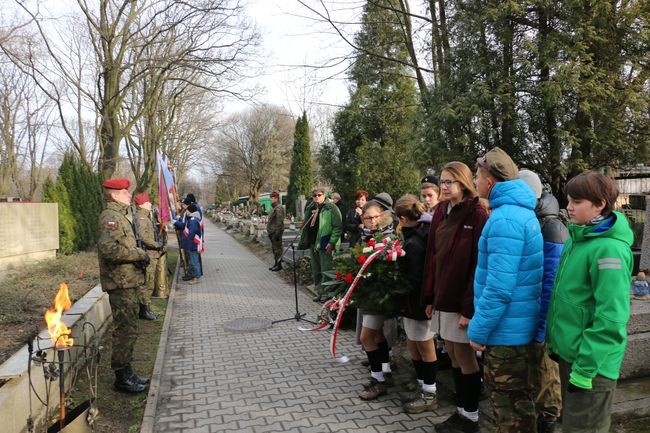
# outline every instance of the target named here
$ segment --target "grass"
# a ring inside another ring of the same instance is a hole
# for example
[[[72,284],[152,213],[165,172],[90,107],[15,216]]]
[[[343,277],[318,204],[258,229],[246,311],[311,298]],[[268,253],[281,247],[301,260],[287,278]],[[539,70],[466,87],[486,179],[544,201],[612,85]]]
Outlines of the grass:
[[[74,302],[79,299],[99,283],[99,274],[97,254],[93,252],[83,252],[68,256],[59,256],[55,259],[43,261],[25,266],[9,271],[0,282],[0,364],[6,360],[36,334],[45,327],[44,316],[45,311],[50,307],[59,287],[60,283],[64,282],[68,285],[70,299]]]
[[[132,395],[120,393],[113,390],[114,374],[110,366],[111,350],[111,332],[109,329],[102,339],[102,349],[98,372],[98,390],[96,398],[96,402],[99,412],[95,425],[95,433],[134,432],[139,432],[147,400],[147,392]],[[154,367],[160,335],[164,320],[167,303],[167,299],[152,299],[152,309],[162,314],[159,318],[153,321],[139,320],[139,335],[134,354],[133,369],[140,377],[150,377]],[[72,408],[90,398],[90,389],[87,375],[81,374],[71,393]]]
[[[63,256],[12,270],[0,281],[0,363],[5,361],[39,331],[45,328],[44,313],[50,306],[61,282],[67,282],[71,299],[74,303],[99,283],[99,271],[96,251]],[[98,376],[97,405],[99,412],[94,431],[98,433],[112,433],[117,432],[134,433],[139,432],[147,397],[146,393],[133,396],[113,392],[114,375],[110,367],[111,342],[109,329],[102,340]],[[152,308],[162,315],[155,321],[139,320],[139,335],[134,356],[133,368],[140,376],[149,377],[153,370],[168,299],[154,299]],[[88,376],[82,368],[75,385],[68,396],[68,411],[90,397]],[[174,272],[178,258],[177,249],[168,250],[168,269]],[[173,279],[169,277],[170,287]]]

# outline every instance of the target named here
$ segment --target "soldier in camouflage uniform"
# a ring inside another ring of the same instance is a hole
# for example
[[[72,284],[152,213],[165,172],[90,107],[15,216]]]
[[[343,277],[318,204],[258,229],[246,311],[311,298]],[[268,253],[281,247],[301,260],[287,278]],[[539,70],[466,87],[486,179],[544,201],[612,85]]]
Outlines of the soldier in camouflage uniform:
[[[98,225],[98,253],[101,285],[103,290],[108,293],[114,322],[111,364],[116,376],[114,387],[118,392],[137,393],[147,389],[149,381],[134,374],[131,368],[132,355],[138,334],[138,288],[145,284],[145,271],[149,258],[146,251],[137,247],[130,209],[131,195],[128,190],[130,183],[127,179],[109,179],[103,183],[106,207],[100,215]]]
[[[282,237],[284,229],[284,220],[285,216],[284,209],[279,199],[280,195],[276,190],[270,194],[272,210],[269,215],[267,226],[267,232],[270,239],[275,262],[273,266],[268,269],[272,271],[278,271],[282,269],[281,260],[282,262],[282,252],[283,246],[282,241]]]
[[[137,206],[136,212],[137,222],[137,226],[139,230],[140,239],[151,260],[146,270],[146,283],[139,288],[139,318],[145,320],[155,320],[159,314],[151,310],[151,297],[153,292],[155,279],[156,270],[162,249],[162,245],[158,242],[152,219],[152,206],[148,193],[141,193],[134,196],[134,201]]]

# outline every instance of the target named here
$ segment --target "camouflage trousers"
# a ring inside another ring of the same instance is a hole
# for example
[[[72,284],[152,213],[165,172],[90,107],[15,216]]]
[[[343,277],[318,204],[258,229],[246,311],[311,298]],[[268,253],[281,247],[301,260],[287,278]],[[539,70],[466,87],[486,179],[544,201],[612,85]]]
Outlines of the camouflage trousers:
[[[530,374],[531,384],[535,398],[536,414],[547,418],[557,419],[561,415],[562,404],[559,369],[558,363],[550,359],[547,353],[545,342],[540,343],[534,342],[529,345],[531,365]]]
[[[532,390],[529,378],[529,348],[525,346],[487,346],[484,356],[484,367],[485,385],[493,408],[497,433],[536,432],[536,416]]]
[[[610,431],[611,419],[611,411],[615,389],[617,382],[599,375],[595,376],[592,380],[592,389],[573,392],[567,391],[572,364],[561,359],[559,365],[562,388],[562,398],[563,404],[562,427],[563,433],[606,433]]]
[[[145,284],[139,287],[138,292],[138,297],[139,303],[148,307],[151,307],[151,298],[154,288],[157,267],[159,261],[158,254],[150,254],[150,262],[146,269]]]
[[[278,234],[273,236],[269,236],[271,243],[272,250],[275,262],[277,263],[281,260],[282,256],[283,249],[282,238],[282,234]]]
[[[112,348],[111,367],[115,370],[123,368],[129,365],[132,360],[134,347],[138,336],[138,320],[139,306],[137,289],[131,288],[129,289],[118,289],[108,292],[113,319]]]

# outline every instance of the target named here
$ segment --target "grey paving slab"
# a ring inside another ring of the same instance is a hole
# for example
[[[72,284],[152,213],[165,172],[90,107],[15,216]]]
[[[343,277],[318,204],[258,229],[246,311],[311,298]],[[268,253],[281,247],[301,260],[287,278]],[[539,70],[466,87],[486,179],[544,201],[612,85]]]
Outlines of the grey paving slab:
[[[354,342],[353,331],[344,331],[339,335],[338,352],[350,356],[352,361],[344,364],[332,359],[329,350],[330,331],[307,333],[297,330],[299,323],[294,320],[278,323],[261,331],[243,333],[226,331],[223,323],[242,318],[262,318],[270,321],[294,317],[295,312],[293,287],[276,274],[268,271],[269,264],[262,261],[220,228],[207,221],[206,226],[206,252],[203,256],[204,276],[198,285],[184,285],[179,281],[171,299],[172,305],[157,393],[155,407],[151,423],[151,431],[163,433],[208,432],[212,433],[237,432],[431,432],[433,422],[440,422],[451,408],[429,415],[410,415],[402,413],[398,395],[393,393],[372,402],[363,402],[355,395],[368,378],[367,370],[359,364],[361,352]],[[306,293],[298,292],[299,310],[314,318],[319,308]]]

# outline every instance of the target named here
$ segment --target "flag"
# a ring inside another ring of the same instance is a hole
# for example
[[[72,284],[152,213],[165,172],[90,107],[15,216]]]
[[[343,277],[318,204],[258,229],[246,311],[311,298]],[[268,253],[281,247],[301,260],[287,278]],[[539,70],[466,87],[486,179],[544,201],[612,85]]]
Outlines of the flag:
[[[158,171],[158,181],[159,213],[162,223],[166,223],[176,218],[175,207],[170,204],[174,202],[175,190],[174,178],[169,168],[167,163],[159,150],[157,153]]]

